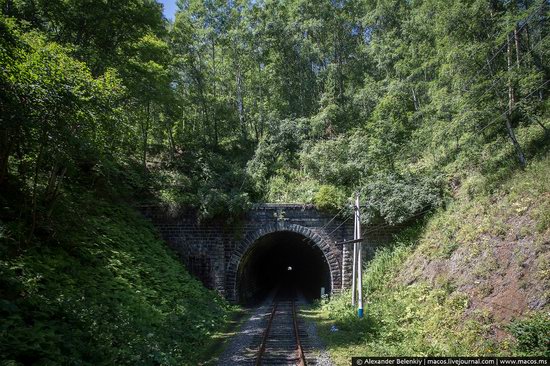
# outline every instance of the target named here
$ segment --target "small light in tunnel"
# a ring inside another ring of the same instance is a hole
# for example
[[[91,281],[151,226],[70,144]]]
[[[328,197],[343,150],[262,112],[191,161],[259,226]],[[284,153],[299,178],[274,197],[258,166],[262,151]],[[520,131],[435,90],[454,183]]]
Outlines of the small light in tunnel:
[[[290,271],[292,271],[292,267],[290,266],[288,266],[287,270]]]

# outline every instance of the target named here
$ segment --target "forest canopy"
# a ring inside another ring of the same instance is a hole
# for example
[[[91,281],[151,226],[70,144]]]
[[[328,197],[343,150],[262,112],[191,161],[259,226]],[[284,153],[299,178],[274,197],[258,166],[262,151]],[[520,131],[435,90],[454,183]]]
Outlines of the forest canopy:
[[[67,184],[130,190],[139,201],[159,200],[173,207],[196,207],[203,219],[224,214],[237,215],[256,201],[313,203],[330,210],[343,207],[352,192],[361,191],[369,205],[365,220],[398,223],[444,203],[446,193],[462,183],[470,172],[492,172],[486,183],[473,185],[471,190],[491,189],[491,182],[524,165],[547,145],[549,68],[548,1],[452,0],[261,1],[181,0],[173,23],[163,18],[161,5],[153,0],[88,1],[84,0],[3,0],[0,43],[1,87],[0,184],[21,186],[32,223],[49,213]]]

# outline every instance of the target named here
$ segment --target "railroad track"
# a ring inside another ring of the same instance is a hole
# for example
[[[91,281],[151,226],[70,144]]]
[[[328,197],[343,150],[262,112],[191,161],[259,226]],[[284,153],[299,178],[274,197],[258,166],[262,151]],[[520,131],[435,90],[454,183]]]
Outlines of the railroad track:
[[[307,333],[300,332],[296,309],[296,302],[293,300],[276,300],[274,303],[266,325],[258,352],[255,364],[256,366],[265,365],[293,365],[306,366],[307,364],[302,345],[301,338],[307,337]]]

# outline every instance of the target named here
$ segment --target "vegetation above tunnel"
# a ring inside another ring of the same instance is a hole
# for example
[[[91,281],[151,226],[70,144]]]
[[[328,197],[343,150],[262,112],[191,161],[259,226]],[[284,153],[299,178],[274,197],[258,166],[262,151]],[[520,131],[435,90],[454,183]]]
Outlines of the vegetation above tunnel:
[[[341,208],[354,190],[361,190],[368,203],[365,221],[403,222],[413,216],[443,204],[448,190],[456,188],[472,172],[487,173],[496,182],[547,148],[548,73],[548,5],[546,1],[517,1],[459,0],[310,2],[301,0],[220,2],[183,1],[172,25],[162,19],[159,5],[153,0],[134,0],[117,3],[116,11],[105,4],[91,9],[79,1],[10,1],[2,0],[1,40],[3,130],[0,157],[0,182],[19,178],[32,202],[43,201],[47,212],[55,204],[61,183],[92,176],[113,184],[123,175],[131,191],[142,200],[160,200],[174,207],[198,206],[201,218],[227,214],[235,216],[257,201],[315,203],[326,210]]]

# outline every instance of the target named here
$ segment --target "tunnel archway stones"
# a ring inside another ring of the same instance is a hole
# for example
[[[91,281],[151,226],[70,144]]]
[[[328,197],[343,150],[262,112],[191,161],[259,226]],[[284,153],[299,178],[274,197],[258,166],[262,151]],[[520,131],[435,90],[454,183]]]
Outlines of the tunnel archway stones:
[[[346,241],[353,237],[353,221],[320,211],[314,205],[285,203],[266,203],[256,205],[242,215],[240,219],[228,225],[227,217],[220,217],[209,220],[199,220],[197,209],[189,208],[175,212],[163,206],[149,205],[138,207],[142,214],[153,223],[161,236],[182,262],[191,275],[202,282],[205,286],[216,291],[232,302],[236,300],[237,279],[240,261],[247,251],[262,236],[279,231],[288,231],[297,233],[309,239],[307,244],[320,248],[332,276],[332,293],[351,287],[351,267],[352,247],[349,243],[342,248],[333,243]],[[371,228],[364,244],[365,260],[369,260],[377,247],[389,241],[393,233],[401,229],[397,226],[381,229]]]
[[[305,237],[321,250],[329,267],[331,287],[332,292],[335,293],[341,289],[342,281],[342,262],[337,253],[341,255],[340,251],[335,245],[331,245],[329,237],[322,228],[311,228],[296,224],[291,224],[284,222],[278,222],[275,224],[266,225],[247,235],[235,248],[228,262],[226,273],[226,297],[233,302],[237,301],[237,291],[238,273],[239,267],[243,258],[248,251],[253,248],[255,242],[261,238],[267,235],[278,232],[291,232],[299,234]]]

